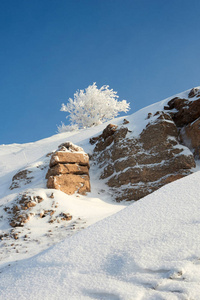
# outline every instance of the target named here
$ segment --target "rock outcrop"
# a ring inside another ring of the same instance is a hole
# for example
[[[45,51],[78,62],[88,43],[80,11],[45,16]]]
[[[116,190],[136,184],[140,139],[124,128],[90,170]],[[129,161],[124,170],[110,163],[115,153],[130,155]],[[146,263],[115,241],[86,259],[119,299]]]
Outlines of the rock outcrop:
[[[10,185],[9,189],[12,190],[16,188],[20,188],[21,184],[24,183],[22,184],[26,185],[32,182],[33,177],[31,173],[32,173],[32,171],[25,169],[26,170],[22,170],[18,172],[18,173],[13,176],[11,185]]]
[[[26,194],[26,193],[22,195],[18,195],[20,196],[17,200],[15,204],[11,208],[7,207],[4,210],[10,214],[10,225],[13,227],[21,227],[30,220],[31,216],[35,215],[31,212],[32,208],[43,201],[43,198],[39,196],[36,196],[32,197]]]
[[[93,159],[98,165],[101,170],[101,174],[100,178],[104,180],[112,191],[117,201],[128,200],[137,200],[156,190],[166,184],[183,177],[191,173],[191,168],[195,167],[195,161],[193,156],[189,149],[179,143],[178,138],[179,134],[175,123],[169,113],[157,112],[154,116],[148,115],[149,122],[145,128],[138,137],[134,137],[127,127],[122,126],[117,128],[117,125],[110,125],[103,131],[108,133],[107,135],[103,134],[91,140],[96,141],[96,145],[94,149]]]
[[[182,139],[187,146],[192,150],[194,154],[197,159],[200,159],[200,118],[199,118],[195,120],[195,121],[183,128],[182,129],[180,133]]]
[[[57,203],[56,205],[54,201],[50,206],[50,210],[49,208],[48,210],[46,205],[44,205],[45,209],[41,208],[43,207],[43,205],[39,204],[45,200],[40,196],[34,196],[27,193],[29,192],[26,192],[22,194],[19,194],[14,204],[10,207],[5,206],[4,209],[7,212],[9,221],[11,227],[15,228],[16,227],[22,227],[32,218],[46,218],[48,219],[48,223],[51,223],[63,221],[69,221],[73,218],[72,217],[69,213],[63,212],[58,214],[57,211]],[[53,192],[49,198],[53,199],[54,197]],[[48,204],[51,204],[49,200]]]
[[[168,102],[168,106],[164,107],[168,112],[172,118],[176,125],[180,134],[180,138],[183,143],[188,146],[194,154],[197,159],[200,159],[200,88],[193,88],[188,95],[188,99],[184,99],[176,97],[172,99]]]
[[[50,162],[50,167],[47,173],[46,178],[48,179],[47,184],[48,188],[58,189],[70,195],[76,192],[83,195],[90,191],[89,165],[89,156],[84,152],[82,148],[75,145],[69,142],[59,145],[59,149],[56,152],[52,154]]]

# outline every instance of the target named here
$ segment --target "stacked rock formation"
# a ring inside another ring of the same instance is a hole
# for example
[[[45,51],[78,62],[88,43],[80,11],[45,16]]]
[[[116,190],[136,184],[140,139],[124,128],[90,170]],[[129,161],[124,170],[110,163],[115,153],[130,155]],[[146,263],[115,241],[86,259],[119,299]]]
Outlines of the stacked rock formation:
[[[82,148],[75,145],[70,142],[68,142],[59,146],[58,150],[52,154],[50,162],[50,167],[48,171],[46,176],[47,180],[47,188],[58,189],[70,195],[76,193],[76,192],[83,195],[90,191],[89,165],[89,158]]]
[[[134,137],[127,127],[122,126],[117,128],[117,125],[109,125],[100,136],[92,139],[91,143],[96,142],[92,159],[98,164],[101,169],[101,174],[100,178],[104,180],[110,188],[117,201],[128,200],[137,200],[156,190],[162,186],[175,180],[183,177],[191,173],[191,168],[195,166],[195,161],[193,156],[189,149],[179,143],[178,138],[178,130],[170,114],[162,112],[157,112],[153,117],[150,113],[147,117],[150,121],[138,137]]]

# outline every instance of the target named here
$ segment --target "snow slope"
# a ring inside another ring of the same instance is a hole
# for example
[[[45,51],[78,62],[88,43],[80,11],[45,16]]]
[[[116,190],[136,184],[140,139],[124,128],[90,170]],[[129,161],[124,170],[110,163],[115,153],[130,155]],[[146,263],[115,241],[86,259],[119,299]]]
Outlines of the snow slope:
[[[200,257],[199,236],[200,216],[199,188],[200,172],[194,174],[170,184],[137,202],[131,205],[124,203],[117,204],[112,201],[112,195],[109,190],[99,178],[99,171],[92,163],[90,172],[92,192],[85,196],[75,195],[69,196],[59,191],[46,189],[46,183],[45,176],[50,158],[46,154],[55,150],[63,142],[70,141],[84,148],[85,152],[92,153],[93,146],[89,144],[89,138],[99,135],[108,123],[123,124],[122,117],[96,127],[75,132],[58,134],[46,139],[34,143],[5,145],[0,145],[0,234],[5,233],[12,234],[7,213],[5,207],[10,207],[15,204],[19,193],[43,197],[44,201],[33,208],[33,215],[31,219],[25,226],[15,230],[16,240],[11,240],[9,235],[2,238],[0,245],[0,299],[110,299],[173,299],[179,299],[196,300],[200,299]],[[189,91],[186,91],[145,108],[125,118],[130,122],[128,126],[134,136],[138,135],[149,121],[146,119],[148,112],[153,114],[164,107],[170,99],[176,96],[186,99]],[[73,216],[71,221],[54,224],[49,223],[49,216],[41,219],[39,215],[42,209],[49,210],[57,206],[55,214],[59,215],[63,210]],[[23,181],[13,190],[9,189],[14,175],[23,169],[31,171],[32,179],[28,183]],[[53,192],[54,198],[49,197]]]
[[[74,142],[80,146],[84,147],[88,153],[92,151],[92,147],[89,143],[89,138],[93,132],[97,133],[96,129],[87,130],[76,133],[62,133],[34,143],[30,143],[22,145],[14,144],[15,145],[0,146],[0,161],[1,163],[0,176],[0,235],[8,235],[8,237],[3,237],[0,243],[0,268],[9,263],[32,256],[80,230],[124,208],[128,204],[119,204],[112,202],[110,195],[103,183],[99,181],[99,176],[97,171],[91,164],[90,174],[91,178],[92,192],[85,196],[76,194],[71,196],[67,195],[60,191],[47,189],[45,176],[47,172],[50,159],[46,154],[57,149],[58,145],[69,140]],[[32,197],[40,195],[44,201],[32,209],[33,217],[23,227],[12,229],[9,224],[9,216],[5,211],[5,207],[10,208],[16,204],[19,193],[22,194],[26,193]],[[40,213],[45,210],[54,210],[57,216],[63,212],[69,213],[74,218],[69,222],[49,223],[51,217],[44,218],[40,218]],[[12,183],[12,177],[21,170],[27,170],[32,172],[30,176],[30,184],[21,180],[19,187],[11,190],[9,188]],[[12,234],[17,234],[18,240],[9,239]],[[54,198],[49,198],[53,192]],[[98,130],[102,130],[101,126]]]
[[[2,271],[0,275],[0,299],[6,299],[107,299],[191,299],[200,300],[200,234],[200,203],[199,199],[200,189],[200,171],[187,177],[166,186],[112,216],[105,219],[82,231],[68,239],[31,259],[24,261]]]

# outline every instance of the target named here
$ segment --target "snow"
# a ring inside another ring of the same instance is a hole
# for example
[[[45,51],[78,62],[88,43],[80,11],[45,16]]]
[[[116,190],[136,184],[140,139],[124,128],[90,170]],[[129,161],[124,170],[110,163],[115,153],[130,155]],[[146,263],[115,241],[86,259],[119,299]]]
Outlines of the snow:
[[[0,299],[78,299],[138,300],[155,299],[171,300],[175,299],[200,300],[200,234],[200,203],[199,199],[200,191],[200,166],[198,161],[193,174],[169,184],[135,203],[116,203],[112,201],[112,195],[110,191],[105,185],[103,180],[99,181],[99,171],[93,163],[90,172],[92,191],[85,196],[76,194],[71,196],[67,195],[60,191],[47,189],[45,177],[50,159],[46,154],[56,150],[60,144],[69,141],[83,148],[86,153],[91,154],[94,146],[89,144],[89,139],[100,134],[107,124],[112,123],[121,126],[124,118],[120,117],[104,124],[84,130],[58,134],[35,143],[4,145],[0,145],[0,234],[7,232],[11,234],[8,215],[4,210],[5,206],[10,208],[16,203],[18,195],[25,193],[32,196],[41,196],[44,200],[31,209],[32,215],[30,220],[22,227],[14,229],[18,236],[17,240],[12,240],[8,237],[3,237],[0,246]],[[137,137],[145,127],[148,122],[155,119],[146,119],[149,112],[154,114],[165,106],[169,100],[176,96],[187,98],[189,90],[147,107],[126,118],[129,122],[128,126],[131,137]],[[30,171],[31,181],[20,180],[18,188],[9,190],[14,175],[21,170]],[[39,215],[43,210],[55,210],[54,216],[59,219],[59,223],[49,223],[50,215],[40,219]],[[72,220],[63,222],[58,217],[63,211],[72,215]]]
[[[191,299],[200,299],[199,291],[200,261],[200,250],[199,246],[200,240],[199,232],[200,228],[200,203],[199,199],[200,189],[199,183],[200,177],[200,171],[187,177],[168,185],[117,213],[103,220],[67,239],[35,257],[12,266],[8,269],[2,270],[0,283],[1,299],[50,299],[58,299],[62,297],[66,299]]]

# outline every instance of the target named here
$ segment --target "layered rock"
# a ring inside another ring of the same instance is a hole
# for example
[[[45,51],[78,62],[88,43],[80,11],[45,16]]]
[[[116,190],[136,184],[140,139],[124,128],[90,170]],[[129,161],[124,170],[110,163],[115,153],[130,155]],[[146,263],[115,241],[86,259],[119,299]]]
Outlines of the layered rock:
[[[180,138],[182,142],[189,147],[194,154],[197,159],[200,159],[200,88],[193,88],[188,95],[188,99],[184,99],[176,97],[172,99],[168,102],[168,106],[165,106],[165,110],[167,110],[178,128],[178,130],[180,133]]]
[[[89,165],[89,157],[83,150],[83,149],[69,142],[59,145],[59,149],[56,152],[52,154],[50,162],[50,167],[48,171],[46,176],[47,180],[47,187],[49,188],[58,189],[70,195],[76,193],[76,192],[83,195],[90,191]]]
[[[191,168],[195,166],[194,158],[191,152],[185,147],[181,145],[178,140],[178,131],[174,122],[169,114],[162,112],[158,112],[153,116],[148,116],[149,122],[145,128],[138,137],[134,137],[127,127],[122,126],[118,128],[115,125],[115,131],[109,136],[102,135],[96,138],[97,142],[94,150],[93,159],[99,166],[101,170],[101,174],[100,178],[104,180],[110,188],[117,201],[128,200],[137,200],[156,190],[166,184],[183,177],[191,173]],[[110,125],[104,130],[109,132],[109,128],[113,128],[114,125]]]

